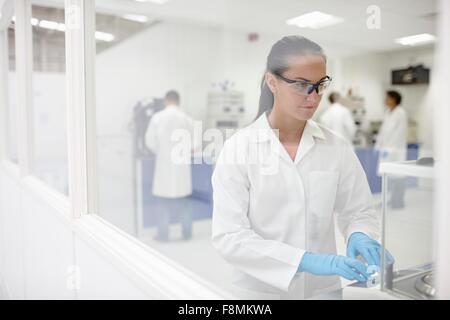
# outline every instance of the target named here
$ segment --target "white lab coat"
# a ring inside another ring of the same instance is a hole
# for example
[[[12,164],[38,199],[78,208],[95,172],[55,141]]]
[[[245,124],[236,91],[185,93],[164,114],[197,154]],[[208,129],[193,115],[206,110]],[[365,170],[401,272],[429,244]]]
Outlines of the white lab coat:
[[[212,242],[223,258],[235,267],[233,276],[236,296],[245,299],[301,299],[341,288],[340,280],[337,276],[323,277],[296,272],[305,251],[336,254],[333,212],[337,213],[338,225],[346,240],[354,232],[362,232],[379,240],[380,223],[378,215],[372,206],[372,197],[364,171],[350,144],[330,131],[308,119],[294,163],[271,128],[265,113],[253,123],[227,140],[218,158],[212,179],[214,207],[213,212]]]
[[[385,116],[377,138],[375,147],[379,152],[379,162],[390,162],[405,161],[407,158],[407,115],[405,111],[402,107],[398,106],[393,110],[386,110]]]
[[[350,142],[352,142],[356,132],[357,128],[355,124],[352,116],[350,110],[339,103],[334,103],[324,112],[320,119],[320,121],[324,126],[341,135]]]
[[[191,162],[192,141],[193,133],[193,120],[183,112],[176,106],[169,106],[157,113],[151,118],[146,134],[146,143],[148,148],[156,154],[156,159],[152,190],[153,195],[166,198],[178,198],[188,196],[192,193]]]

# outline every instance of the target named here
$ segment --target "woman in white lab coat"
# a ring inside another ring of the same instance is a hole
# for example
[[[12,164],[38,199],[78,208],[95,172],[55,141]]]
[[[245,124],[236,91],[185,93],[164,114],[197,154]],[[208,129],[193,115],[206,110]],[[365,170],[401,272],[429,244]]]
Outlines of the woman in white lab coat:
[[[263,82],[260,103],[261,114],[255,122],[238,132],[225,142],[217,161],[212,179],[214,207],[213,212],[212,243],[224,259],[234,266],[233,281],[237,297],[247,299],[301,299],[341,288],[339,276],[352,280],[363,281],[367,279],[366,266],[355,258],[361,255],[369,265],[379,264],[379,244],[375,239],[379,239],[380,229],[379,217],[372,206],[372,196],[363,170],[350,144],[342,138],[311,120],[324,92],[332,79],[326,75],[326,58],[320,46],[304,37],[290,36],[282,39],[273,46],[267,60],[267,66]],[[334,213],[336,213],[338,225],[348,244],[347,257],[337,256],[334,229]]]

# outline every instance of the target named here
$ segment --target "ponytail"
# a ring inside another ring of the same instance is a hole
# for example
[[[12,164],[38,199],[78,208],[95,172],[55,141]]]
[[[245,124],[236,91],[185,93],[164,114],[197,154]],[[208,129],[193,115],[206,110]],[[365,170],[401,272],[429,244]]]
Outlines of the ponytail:
[[[272,92],[268,86],[265,80],[264,76],[261,82],[261,93],[259,101],[259,109],[257,114],[257,118],[258,118],[264,113],[272,110],[274,101],[274,97]]]

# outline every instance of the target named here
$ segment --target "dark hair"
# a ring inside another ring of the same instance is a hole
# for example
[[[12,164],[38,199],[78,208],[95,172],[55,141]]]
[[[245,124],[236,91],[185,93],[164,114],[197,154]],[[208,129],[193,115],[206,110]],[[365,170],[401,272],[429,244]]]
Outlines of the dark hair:
[[[396,102],[396,106],[397,105],[401,104],[402,98],[401,94],[399,92],[392,90],[386,92],[387,96],[391,97]]]
[[[179,104],[180,100],[180,96],[178,92],[174,90],[171,90],[166,93],[165,98],[167,100],[169,100],[178,104]]]
[[[304,37],[296,35],[284,37],[275,43],[272,47],[267,59],[266,72],[270,72],[274,74],[281,74],[290,67],[289,62],[289,58],[300,55],[307,55],[309,54],[322,56],[326,62],[326,56],[324,53],[322,48],[316,43]],[[272,109],[274,101],[274,96],[267,84],[265,82],[265,76],[264,74],[261,84],[261,96],[260,94],[258,117],[265,112]]]
[[[332,104],[336,102],[340,99],[340,94],[337,92],[332,92],[328,97],[330,103],[332,103]]]

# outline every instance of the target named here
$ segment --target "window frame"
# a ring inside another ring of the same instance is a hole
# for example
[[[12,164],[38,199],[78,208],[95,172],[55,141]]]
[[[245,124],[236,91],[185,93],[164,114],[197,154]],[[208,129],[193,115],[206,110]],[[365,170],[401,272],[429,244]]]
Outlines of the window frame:
[[[18,158],[16,163],[12,158],[10,153],[11,135],[11,128],[9,123],[10,119],[10,114],[9,110],[10,106],[9,69],[9,54],[8,31],[10,21],[15,12],[15,6],[13,2],[8,2],[4,4],[1,14],[3,18],[0,22],[0,127],[4,129],[0,136],[0,160],[7,163],[6,166],[16,172],[19,170]],[[15,138],[18,140],[17,133]],[[16,131],[18,129],[16,125]]]

